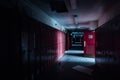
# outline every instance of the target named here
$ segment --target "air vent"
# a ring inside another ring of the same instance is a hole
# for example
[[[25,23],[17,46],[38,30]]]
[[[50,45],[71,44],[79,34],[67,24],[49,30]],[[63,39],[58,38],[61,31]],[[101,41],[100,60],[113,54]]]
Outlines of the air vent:
[[[64,1],[51,1],[50,4],[51,10],[54,11],[61,13],[66,12],[68,12],[67,8]]]

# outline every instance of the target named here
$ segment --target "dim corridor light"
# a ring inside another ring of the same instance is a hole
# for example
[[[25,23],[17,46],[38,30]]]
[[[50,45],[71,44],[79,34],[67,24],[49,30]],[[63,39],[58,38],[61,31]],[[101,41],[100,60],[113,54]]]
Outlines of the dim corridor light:
[[[85,52],[82,50],[67,50],[69,51],[65,51],[65,53],[69,53],[70,55],[70,53],[79,54],[83,54]]]
[[[63,62],[71,62],[84,63],[90,63],[95,64],[95,58],[83,57],[70,55],[66,55],[64,56],[58,61]]]

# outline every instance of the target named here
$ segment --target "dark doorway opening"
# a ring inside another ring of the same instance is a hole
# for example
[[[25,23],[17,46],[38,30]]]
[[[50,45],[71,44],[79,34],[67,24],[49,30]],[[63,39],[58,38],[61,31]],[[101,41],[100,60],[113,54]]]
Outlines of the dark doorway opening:
[[[83,40],[84,36],[84,32],[71,32],[72,42],[72,47],[70,48],[77,50],[75,49],[82,50],[83,50],[83,49],[84,43],[83,45],[84,41],[84,38]]]
[[[88,29],[70,29],[72,30],[67,30],[66,39],[66,50],[80,50],[84,51],[84,32]]]

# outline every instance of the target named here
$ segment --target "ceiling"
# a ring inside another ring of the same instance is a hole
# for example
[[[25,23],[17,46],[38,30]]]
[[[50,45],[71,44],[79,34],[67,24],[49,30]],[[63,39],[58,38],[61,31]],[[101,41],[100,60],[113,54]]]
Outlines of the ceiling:
[[[65,26],[66,29],[74,29],[78,28],[81,29],[88,28],[92,30],[94,30],[97,26],[97,22],[98,20],[104,12],[104,10],[110,7],[111,5],[112,7],[113,2],[111,2],[115,0],[29,0],[38,7],[40,8],[46,13],[57,21],[64,26]],[[50,2],[53,1],[62,1],[66,4],[64,5],[63,3],[60,7],[58,3],[53,3],[51,6]],[[64,11],[57,11],[52,9],[52,7],[55,7],[60,8]]]

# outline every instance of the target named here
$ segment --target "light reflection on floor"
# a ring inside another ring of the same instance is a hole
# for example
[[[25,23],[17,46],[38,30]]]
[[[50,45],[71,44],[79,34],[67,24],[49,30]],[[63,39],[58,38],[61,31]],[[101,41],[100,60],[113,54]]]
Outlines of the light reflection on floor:
[[[65,51],[65,53],[71,54],[75,53],[73,54],[83,54],[85,52],[82,50],[67,50],[69,51]]]
[[[58,69],[60,73],[60,77],[63,78],[60,80],[75,80],[73,79],[77,80],[75,79],[79,80],[82,79],[83,80],[91,80],[92,79],[86,79],[87,78],[88,78],[88,75],[91,76],[93,69],[92,71],[92,67],[95,63],[95,59],[93,58],[84,56],[84,51],[80,50],[79,51],[77,50],[70,50],[66,51],[66,54],[59,60],[60,64],[58,66],[59,69]],[[80,79],[80,74],[82,77],[82,78],[81,77]],[[85,79],[83,77],[84,76]]]
[[[96,58],[96,60],[98,63],[107,64],[105,63],[110,64],[114,64],[118,63],[116,59],[116,62],[114,58],[112,58],[100,57],[101,58]]]
[[[88,57],[82,56],[77,56],[73,54],[85,54],[84,53],[84,51],[72,50],[69,50],[65,52],[67,53],[58,61],[63,62],[71,62],[84,63],[90,63],[95,64],[95,58]],[[80,53],[80,52],[81,52],[82,53]],[[68,54],[69,54],[69,55],[68,56]],[[71,54],[71,55],[70,56],[70,54]]]
[[[80,62],[91,63],[95,63],[95,58],[82,57],[78,56],[69,55],[65,55],[58,61],[65,62]]]

